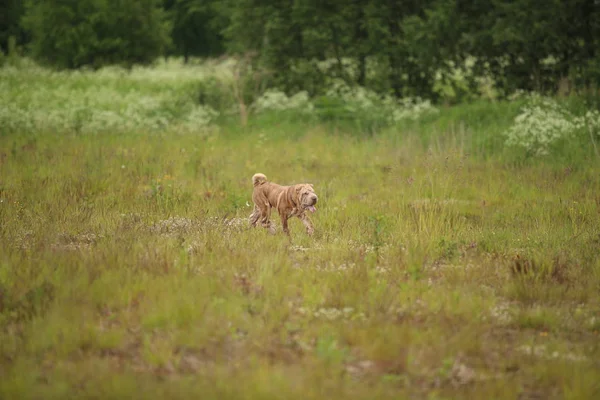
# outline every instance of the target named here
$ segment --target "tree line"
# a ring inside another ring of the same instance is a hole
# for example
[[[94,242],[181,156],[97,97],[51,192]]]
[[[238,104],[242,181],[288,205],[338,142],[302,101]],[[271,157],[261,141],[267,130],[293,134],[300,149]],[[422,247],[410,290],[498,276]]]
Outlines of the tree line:
[[[245,54],[258,67],[270,71],[271,84],[289,92],[304,90],[315,95],[334,79],[396,96],[418,96],[437,99],[436,82],[452,82],[457,73],[463,77],[457,90],[470,91],[483,79],[490,79],[501,94],[507,95],[517,90],[554,92],[566,81],[571,88],[597,87],[600,80],[600,0],[218,0],[5,0],[0,7],[0,45],[4,53],[16,48],[45,64],[60,68],[100,67],[111,64],[131,65],[151,62],[161,56],[205,57]]]

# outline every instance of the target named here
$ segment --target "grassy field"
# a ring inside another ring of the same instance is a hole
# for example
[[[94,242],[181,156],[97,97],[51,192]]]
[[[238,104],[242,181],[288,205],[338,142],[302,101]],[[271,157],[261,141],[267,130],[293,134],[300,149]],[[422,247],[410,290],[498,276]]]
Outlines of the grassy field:
[[[476,131],[460,128],[467,117],[457,108],[443,114],[454,121],[426,140],[422,131],[394,128],[363,138],[325,124],[278,124],[276,119],[242,128],[227,124],[201,134],[167,127],[164,131],[125,128],[118,133],[91,134],[72,127],[44,129],[43,124],[24,134],[18,124],[0,134],[0,398],[242,398],[323,399],[425,398],[590,399],[600,395],[600,167],[598,160],[507,162],[504,156],[486,156],[472,151],[490,144],[481,140],[485,129],[494,130],[495,120]],[[251,175],[261,171],[276,183],[313,183],[321,201],[312,217],[317,232],[307,237],[299,220],[290,221],[291,238],[248,227],[247,218],[251,211]]]

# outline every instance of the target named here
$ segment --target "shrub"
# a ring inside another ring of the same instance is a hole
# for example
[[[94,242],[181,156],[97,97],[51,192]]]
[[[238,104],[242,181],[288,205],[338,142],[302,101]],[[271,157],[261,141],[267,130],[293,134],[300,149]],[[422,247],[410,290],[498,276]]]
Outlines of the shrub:
[[[531,155],[544,155],[548,154],[551,146],[558,141],[571,135],[576,128],[573,115],[555,101],[548,98],[533,96],[531,101],[524,107],[519,115],[515,118],[513,126],[506,133],[506,144],[510,146],[515,146],[523,148]]]
[[[537,95],[532,95],[526,105],[522,108],[521,112],[515,119],[513,124],[505,133],[505,145],[523,148],[529,156],[541,156],[550,154],[552,147],[563,140],[582,138],[588,134],[595,148],[596,140],[600,131],[600,112],[587,110],[585,115],[579,116],[575,115],[555,100]]]
[[[383,96],[363,87],[357,86],[352,87],[340,82],[334,82],[325,95],[317,100],[316,107],[320,117],[325,120],[339,119],[352,119],[364,121],[370,125],[375,124],[382,126],[395,124],[407,120],[418,120],[426,115],[434,114],[439,111],[428,101],[417,98],[409,98],[397,99],[391,96]]]
[[[68,131],[78,133],[122,132],[135,130],[160,131],[168,127],[184,132],[202,132],[207,130],[218,115],[211,107],[196,104],[193,97],[194,75],[202,75],[202,68],[181,68],[174,64],[167,64],[150,68],[136,67],[129,71],[114,67],[103,68],[98,71],[51,71],[37,66],[24,59],[20,68],[6,66],[0,69],[0,132]]]
[[[236,108],[236,102],[231,89],[226,82],[215,77],[209,77],[198,83],[197,92],[197,100],[199,104],[210,107],[221,112],[230,112]]]
[[[314,108],[313,104],[311,103],[307,92],[299,92],[292,96],[288,96],[283,92],[271,89],[266,91],[253,103],[252,108],[257,113],[268,111],[296,111],[303,114],[311,114]]]

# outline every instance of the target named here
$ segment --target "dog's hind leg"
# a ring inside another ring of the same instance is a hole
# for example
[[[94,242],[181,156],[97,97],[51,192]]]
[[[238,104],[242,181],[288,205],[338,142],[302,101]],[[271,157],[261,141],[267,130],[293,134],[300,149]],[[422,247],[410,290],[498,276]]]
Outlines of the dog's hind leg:
[[[261,226],[269,230],[270,233],[275,233],[273,225],[270,220],[271,208],[269,204],[265,203],[266,204],[258,205],[258,206],[260,210],[261,224]]]
[[[261,215],[259,208],[258,208],[255,203],[253,211],[249,218],[250,225],[251,227],[255,227]]]

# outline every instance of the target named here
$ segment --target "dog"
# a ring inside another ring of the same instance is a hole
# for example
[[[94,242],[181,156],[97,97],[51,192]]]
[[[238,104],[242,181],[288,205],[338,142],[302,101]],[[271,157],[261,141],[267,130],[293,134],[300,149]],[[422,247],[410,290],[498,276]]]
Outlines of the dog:
[[[288,219],[294,216],[298,217],[303,223],[309,236],[314,233],[314,227],[305,211],[315,212],[318,199],[312,184],[298,184],[290,186],[282,186],[268,181],[266,176],[261,173],[257,173],[252,176],[253,190],[252,199],[254,203],[254,208],[253,213],[249,216],[250,226],[255,227],[259,221],[263,227],[274,233],[274,228],[270,220],[271,208],[276,209],[279,214],[284,233],[289,236]]]

